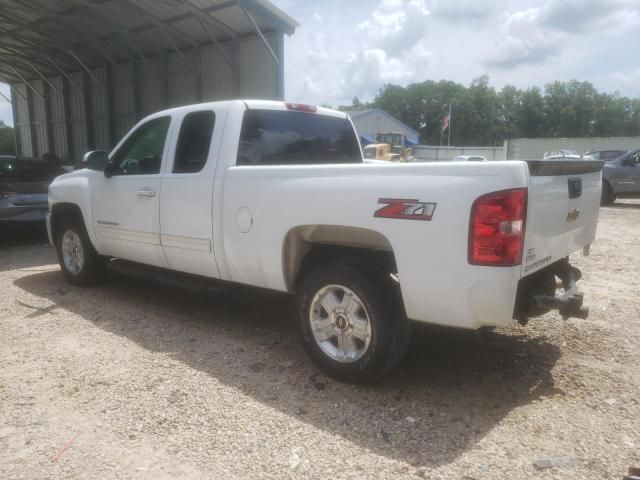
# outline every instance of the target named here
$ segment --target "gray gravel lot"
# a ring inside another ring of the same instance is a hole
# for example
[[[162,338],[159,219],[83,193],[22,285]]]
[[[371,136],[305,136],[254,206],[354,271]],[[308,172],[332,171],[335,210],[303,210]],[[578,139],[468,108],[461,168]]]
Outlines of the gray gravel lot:
[[[149,478],[345,478],[520,479],[524,478],[597,479],[620,478],[640,457],[640,202],[630,201],[602,210],[597,242],[588,258],[577,255],[571,260],[585,272],[581,284],[592,312],[590,319],[562,321],[552,314],[532,321],[527,327],[513,326],[484,334],[421,327],[415,334],[408,357],[392,374],[375,386],[350,386],[324,378],[308,361],[298,341],[289,297],[237,288],[204,295],[117,276],[100,288],[80,289],[66,285],[43,235],[2,235],[0,245],[0,478]]]

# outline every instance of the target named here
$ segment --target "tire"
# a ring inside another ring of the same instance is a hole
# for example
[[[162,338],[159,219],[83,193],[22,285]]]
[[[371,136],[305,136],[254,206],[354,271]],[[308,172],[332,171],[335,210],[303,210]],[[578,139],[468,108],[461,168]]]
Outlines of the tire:
[[[604,206],[612,205],[615,201],[616,197],[610,185],[607,181],[603,181],[602,186],[602,190],[601,205]]]
[[[332,378],[349,383],[361,383],[376,380],[393,367],[402,359],[409,343],[411,326],[401,306],[398,289],[384,273],[376,271],[371,267],[354,260],[346,259],[342,261],[335,261],[311,270],[303,279],[298,290],[297,299],[298,320],[303,344],[308,354],[321,371]]]
[[[81,221],[74,218],[65,218],[57,230],[56,249],[59,263],[66,280],[70,283],[77,286],[86,287],[95,285],[105,278],[105,260],[95,250],[89,238],[84,225]]]

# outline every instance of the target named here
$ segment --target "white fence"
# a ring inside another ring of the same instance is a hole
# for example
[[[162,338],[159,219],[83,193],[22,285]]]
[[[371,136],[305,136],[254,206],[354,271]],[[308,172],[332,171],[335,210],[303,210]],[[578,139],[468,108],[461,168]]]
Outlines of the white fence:
[[[640,148],[640,137],[593,137],[591,138],[547,138],[533,139],[527,138],[511,139],[506,141],[504,149],[507,159],[536,159],[543,158],[545,152],[557,151],[563,149],[567,149],[574,150],[581,154],[591,151],[602,150],[616,150],[620,149],[631,150]]]
[[[489,160],[505,160],[504,149],[502,146],[498,147],[458,147],[436,146],[418,145],[413,147],[414,154],[419,161],[450,161],[455,157],[461,155],[480,155],[485,157]]]

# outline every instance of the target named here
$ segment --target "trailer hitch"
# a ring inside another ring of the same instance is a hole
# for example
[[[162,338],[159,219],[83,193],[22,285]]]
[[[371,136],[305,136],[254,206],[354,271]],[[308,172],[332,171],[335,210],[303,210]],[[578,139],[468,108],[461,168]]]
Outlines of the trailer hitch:
[[[526,324],[531,317],[540,315],[552,310],[557,310],[564,320],[571,318],[587,319],[589,314],[589,309],[583,306],[584,294],[577,288],[577,281],[582,277],[580,270],[570,265],[569,261],[565,258],[523,280],[518,290],[518,299],[516,303],[516,318],[522,325]],[[556,295],[557,288],[563,288],[565,292],[560,295]],[[560,282],[555,281],[557,276]]]

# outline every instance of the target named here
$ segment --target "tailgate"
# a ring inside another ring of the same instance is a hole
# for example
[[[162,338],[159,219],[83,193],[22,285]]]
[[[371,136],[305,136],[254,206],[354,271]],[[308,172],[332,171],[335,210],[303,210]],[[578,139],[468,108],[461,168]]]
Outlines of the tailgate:
[[[565,160],[528,161],[529,172],[528,203],[524,250],[521,276],[528,275],[547,266],[592,243],[595,237],[601,198],[601,173],[603,161]]]

